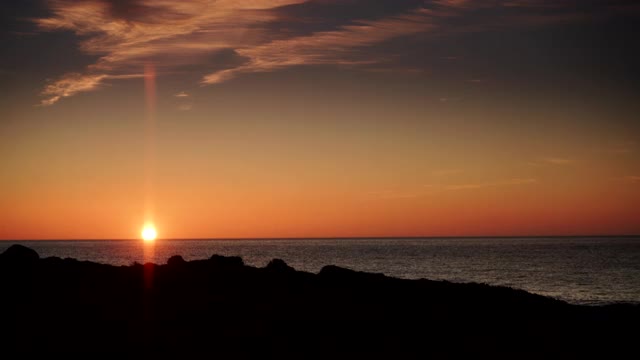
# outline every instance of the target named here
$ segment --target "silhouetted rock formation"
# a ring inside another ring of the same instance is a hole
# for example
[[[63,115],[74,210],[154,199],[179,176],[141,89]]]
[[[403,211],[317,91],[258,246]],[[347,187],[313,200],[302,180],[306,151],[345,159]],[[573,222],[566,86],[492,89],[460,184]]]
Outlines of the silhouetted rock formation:
[[[270,261],[266,267],[269,270],[279,272],[291,272],[295,271],[295,269],[291,267],[284,261],[280,259],[274,259]]]
[[[230,268],[235,268],[237,269],[243,267],[244,265],[242,258],[236,256],[228,257],[223,256],[215,254],[209,259],[212,265],[229,269]]]
[[[3,313],[0,324],[1,354],[6,355],[20,350],[22,356],[31,353],[77,352],[108,353],[125,356],[199,358],[203,357],[256,358],[386,358],[479,358],[532,359],[598,357],[605,358],[636,357],[640,308],[634,305],[615,305],[600,307],[577,306],[519,290],[476,284],[458,284],[442,281],[394,279],[383,275],[358,272],[328,265],[317,274],[296,271],[281,260],[275,259],[265,268],[247,267],[239,257],[212,256],[209,260],[184,261],[180,256],[171,256],[166,265],[146,264],[115,266],[57,258],[40,259],[32,249],[13,245],[0,256],[0,303]]]
[[[0,262],[7,264],[11,264],[30,265],[39,260],[39,254],[34,250],[24,246],[15,244],[6,249],[0,256]]]
[[[171,256],[167,261],[167,265],[174,267],[179,266],[181,266],[187,262],[179,255],[173,255],[175,256]]]

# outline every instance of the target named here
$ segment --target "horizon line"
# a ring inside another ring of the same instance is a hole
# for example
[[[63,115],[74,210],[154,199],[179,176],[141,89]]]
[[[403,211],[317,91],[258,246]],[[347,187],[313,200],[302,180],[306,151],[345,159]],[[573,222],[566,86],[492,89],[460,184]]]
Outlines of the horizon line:
[[[194,240],[203,240],[220,241],[231,240],[235,241],[252,240],[355,240],[373,240],[396,239],[400,240],[419,239],[509,239],[558,238],[603,238],[607,237],[626,238],[640,237],[640,234],[619,234],[615,235],[607,234],[593,234],[591,235],[515,235],[517,236],[501,235],[496,236],[488,235],[456,236],[353,236],[341,237],[337,236],[325,237],[218,237],[206,238],[202,237],[192,238],[159,238],[154,241],[171,241]],[[27,239],[0,239],[0,242],[11,241],[143,241],[138,238],[60,238],[44,239],[31,238]]]

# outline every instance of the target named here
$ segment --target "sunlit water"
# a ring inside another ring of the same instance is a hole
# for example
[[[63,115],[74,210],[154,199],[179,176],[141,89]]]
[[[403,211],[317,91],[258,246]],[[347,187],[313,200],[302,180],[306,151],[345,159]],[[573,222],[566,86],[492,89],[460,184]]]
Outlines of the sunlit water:
[[[351,239],[301,240],[158,240],[152,246],[135,240],[91,241],[0,241],[0,252],[15,242],[34,248],[42,257],[59,256],[119,265],[151,261],[162,265],[171,255],[180,254],[187,260],[208,258],[213,254],[241,256],[248,265],[263,267],[273,258],[280,258],[298,270],[317,272],[325,265],[332,264],[361,271],[374,272],[402,278],[422,278],[460,282],[475,282],[509,286],[579,304],[602,304],[620,302],[640,303],[640,238],[509,238],[429,239]]]

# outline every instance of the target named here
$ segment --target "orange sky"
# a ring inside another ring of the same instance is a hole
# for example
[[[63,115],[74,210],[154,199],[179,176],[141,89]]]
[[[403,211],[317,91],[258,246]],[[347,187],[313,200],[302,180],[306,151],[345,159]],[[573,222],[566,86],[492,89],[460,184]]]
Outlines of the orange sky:
[[[403,106],[395,106],[392,99],[381,103],[365,95],[344,100],[348,93],[329,96],[323,101],[299,100],[304,103],[281,110],[276,96],[266,94],[250,108],[242,108],[232,101],[200,105],[188,115],[161,103],[172,101],[170,94],[159,94],[157,115],[155,187],[153,219],[162,238],[257,237],[405,236],[631,234],[639,231],[635,208],[640,201],[640,180],[632,175],[637,168],[637,144],[628,140],[627,134],[597,125],[598,112],[545,109],[548,120],[517,105],[495,108],[488,102],[452,105],[418,97],[403,100]],[[36,127],[20,121],[3,133],[3,164],[0,239],[52,238],[136,238],[145,216],[145,96],[138,94],[125,108],[109,112],[110,103],[62,104],[57,108],[30,108],[23,116],[32,117]],[[593,128],[574,125],[570,121],[579,116],[595,118]],[[560,120],[552,117],[567,117],[566,125],[551,129],[546,125]],[[114,96],[121,103],[117,90],[105,89],[100,96]],[[512,118],[538,126],[507,125]],[[133,90],[144,93],[141,79]],[[214,121],[203,121],[214,113]]]
[[[640,233],[637,206],[640,202],[640,110],[626,55],[613,41],[622,29],[570,13],[572,8],[548,7],[547,1],[496,3],[495,18],[491,9],[478,12],[473,2],[389,2],[385,8],[367,8],[350,1],[350,13],[333,1],[315,4],[342,17],[306,10],[312,1],[277,0],[256,4],[224,2],[206,10],[202,1],[166,2],[166,7],[121,13],[109,7],[110,1],[88,0],[81,3],[53,0],[39,12],[25,5],[4,48],[13,50],[0,56],[0,76],[4,97],[0,102],[0,239],[106,239],[137,238],[146,219],[155,223],[161,238],[246,238],[389,236],[591,235]],[[503,20],[498,31],[490,25]],[[30,29],[34,35],[15,35]],[[563,10],[561,17],[549,13]]]

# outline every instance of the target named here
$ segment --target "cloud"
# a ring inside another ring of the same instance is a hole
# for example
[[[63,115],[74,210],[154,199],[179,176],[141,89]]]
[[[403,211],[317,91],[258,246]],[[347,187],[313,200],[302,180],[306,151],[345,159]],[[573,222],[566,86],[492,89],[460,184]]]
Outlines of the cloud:
[[[249,59],[247,63],[236,68],[218,71],[204,77],[203,83],[210,84],[226,81],[242,73],[261,72],[273,71],[281,68],[300,65],[314,65],[327,64],[351,66],[379,63],[380,59],[361,59],[355,56],[353,52],[360,48],[385,41],[397,37],[426,31],[433,27],[428,18],[429,11],[421,8],[405,15],[373,21],[360,22],[352,25],[343,26],[333,31],[320,32],[307,36],[296,37],[284,40],[276,40],[262,45],[235,50],[239,55]]]
[[[444,186],[444,190],[463,190],[478,189],[492,187],[512,186],[517,185],[523,185],[532,184],[537,182],[537,180],[532,178],[516,178],[512,179],[496,182],[474,183],[470,184],[462,184],[448,185]]]
[[[47,2],[52,13],[50,17],[33,20],[42,31],[72,31],[81,39],[79,46],[84,53],[100,56],[96,62],[88,66],[85,72],[65,74],[56,81],[46,86],[41,94],[47,98],[42,101],[42,105],[51,105],[63,98],[82,92],[95,90],[105,78],[126,78],[135,73],[146,63],[153,62],[162,71],[189,64],[206,62],[206,56],[216,51],[233,47],[239,44],[248,45],[258,41],[259,34],[252,35],[251,28],[274,19],[277,15],[266,10],[282,6],[301,3],[305,0],[281,0],[245,1],[220,0],[213,2],[205,0],[180,1],[176,0],[155,1],[147,0],[130,1],[72,0],[51,0]]]
[[[187,103],[189,104],[182,104],[178,106],[178,110],[183,111],[189,111],[193,108],[193,104],[191,103]]]
[[[69,73],[56,81],[46,86],[42,92],[47,98],[41,101],[41,105],[46,106],[51,105],[63,98],[71,96],[81,92],[93,90],[97,88],[107,79],[126,79],[143,77],[143,74],[116,75],[98,74],[91,74]]]
[[[575,162],[574,160],[568,158],[558,157],[548,157],[532,161],[528,161],[527,164],[531,166],[537,167],[553,165],[558,166],[567,165],[571,164]]]
[[[180,100],[177,109],[181,111],[190,111],[193,107],[193,103],[190,98],[190,95],[184,91],[182,91],[178,93],[174,95],[174,96]]]
[[[438,169],[440,170],[435,170],[431,172],[432,175],[437,176],[443,176],[454,175],[463,173],[463,170],[459,169]]]
[[[79,92],[88,91],[92,90],[98,87],[103,80],[108,77],[106,74],[90,75],[85,75],[77,73],[68,73],[60,79],[46,86],[43,91],[42,94],[49,97],[46,99],[41,101],[41,105],[51,105],[63,98],[71,96]]]
[[[79,93],[96,90],[107,79],[121,79],[136,75],[146,63],[154,63],[160,75],[187,68],[201,71],[203,84],[215,84],[227,81],[243,74],[274,71],[294,66],[325,65],[345,66],[380,71],[387,69],[408,69],[415,72],[421,70],[414,67],[398,66],[395,55],[386,50],[385,55],[376,55],[366,50],[397,38],[431,34],[436,35],[492,29],[496,26],[516,26],[543,25],[559,21],[574,21],[613,7],[602,1],[588,0],[589,6],[576,6],[575,1],[521,0],[472,1],[468,0],[378,0],[374,2],[367,0],[334,1],[326,0],[47,0],[50,15],[33,20],[40,31],[67,31],[76,34],[81,52],[98,57],[96,61],[85,68],[62,76],[44,87],[42,105],[51,105],[63,98]],[[620,0],[616,2],[617,8],[630,1]]]
[[[611,147],[613,148],[603,149],[601,152],[609,154],[629,154],[633,152],[633,149],[632,149],[628,147]]]
[[[628,175],[630,176],[626,176],[622,177],[622,180],[627,182],[634,183],[640,183],[640,176],[636,175]]]
[[[473,190],[488,188],[527,185],[537,183],[537,179],[531,178],[514,178],[500,181],[475,183],[442,185],[442,184],[424,184],[421,189],[407,190],[400,191],[394,190],[385,190],[369,193],[375,197],[383,199],[409,199],[436,195],[437,194],[450,191]]]
[[[616,154],[620,155],[625,154],[629,154],[634,152],[637,144],[635,141],[623,141],[616,144],[611,144],[611,146],[598,149],[595,150],[596,152],[608,154]]]
[[[566,158],[554,157],[549,157],[551,158],[547,158],[541,159],[541,161],[548,164],[559,165],[565,165],[573,163],[574,161],[570,159]]]
[[[407,192],[387,190],[380,191],[371,193],[369,194],[374,196],[373,197],[386,200],[405,199],[411,199],[423,197],[432,195],[436,192],[430,191],[418,191],[410,192],[412,191]]]

